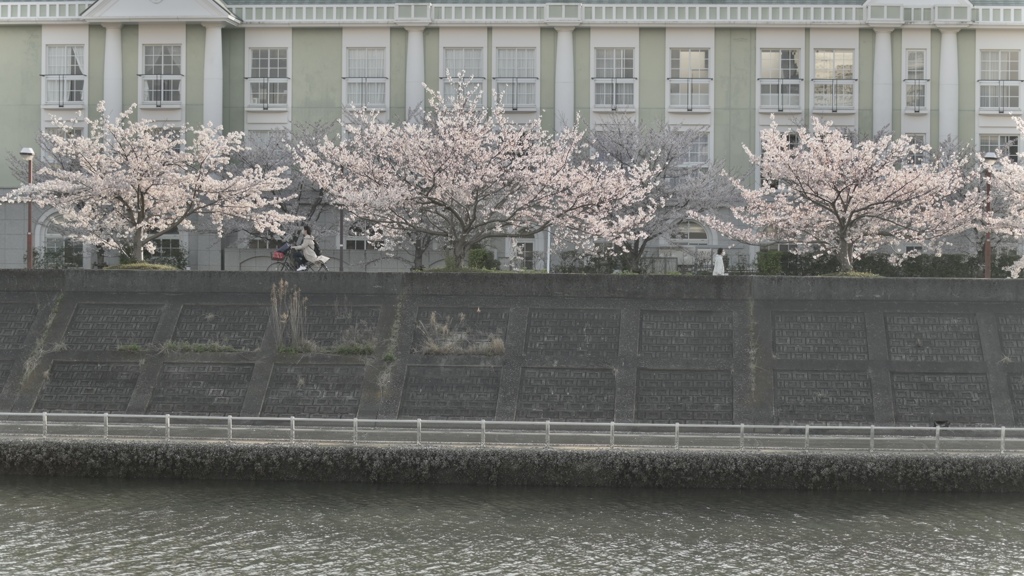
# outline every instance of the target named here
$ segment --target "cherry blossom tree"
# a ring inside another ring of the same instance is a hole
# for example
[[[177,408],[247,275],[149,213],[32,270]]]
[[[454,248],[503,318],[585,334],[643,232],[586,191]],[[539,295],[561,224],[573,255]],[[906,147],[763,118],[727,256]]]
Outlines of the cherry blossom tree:
[[[732,237],[753,244],[781,242],[798,243],[798,249],[836,255],[843,271],[850,271],[861,254],[887,249],[897,258],[902,244],[910,244],[940,253],[951,237],[976,225],[982,205],[977,187],[965,177],[964,158],[930,157],[928,147],[916,145],[907,136],[895,138],[888,134],[856,142],[837,128],[814,117],[812,129],[781,130],[775,123],[761,133],[762,154],[758,155],[745,146],[750,162],[760,170],[761,186],[746,189],[739,180],[734,180],[745,202],[731,211],[739,225],[716,218],[705,218],[706,222]]]
[[[1024,166],[1006,155],[1007,150],[1001,150],[996,153],[996,162],[994,166],[984,166],[982,177],[989,179],[989,186],[986,192],[986,205],[992,209],[985,211],[985,221],[984,231],[1005,239],[1011,239],[1019,243],[1024,237]],[[1017,278],[1024,269],[1024,256],[1006,268],[1013,278]],[[1020,117],[1014,118],[1019,133],[1024,134],[1024,120]],[[979,158],[980,163],[985,159]]]
[[[143,259],[144,251],[155,252],[154,240],[177,229],[193,229],[195,217],[208,219],[218,234],[222,234],[225,222],[230,219],[250,221],[255,229],[283,233],[282,225],[300,219],[280,211],[280,203],[292,199],[274,193],[289,186],[289,180],[280,176],[286,168],[264,171],[259,165],[234,173],[229,168],[231,157],[243,149],[241,132],[222,134],[218,126],[166,128],[148,120],[133,121],[134,106],[110,120],[101,101],[97,120],[87,119],[85,136],[73,136],[72,122],[53,118],[57,131],[44,135],[54,154],[71,162],[72,169],[55,164],[40,169],[40,183],[22,186],[0,197],[2,202],[30,202],[55,209],[62,226],[69,236],[108,249],[115,249],[137,261]]]
[[[617,116],[589,130],[590,144],[598,153],[600,159],[619,167],[628,173],[638,166],[649,167],[650,195],[636,204],[620,203],[615,209],[622,213],[647,209],[652,199],[658,207],[654,214],[630,240],[622,243],[619,250],[624,268],[634,272],[643,272],[643,255],[651,240],[669,235],[677,229],[681,221],[690,219],[693,212],[704,213],[738,203],[739,197],[733,184],[723,173],[723,167],[719,164],[711,166],[694,162],[694,150],[707,145],[707,133],[697,130],[632,120],[629,116]]]
[[[290,177],[290,184],[284,189],[275,191],[276,195],[287,200],[280,199],[279,206],[284,213],[298,217],[300,221],[311,225],[317,233],[339,232],[339,222],[336,214],[328,215],[325,211],[334,212],[333,208],[326,202],[324,190],[303,176],[294,163],[293,147],[299,143],[316,144],[325,137],[340,138],[340,127],[332,122],[313,121],[306,123],[295,123],[290,130],[279,129],[256,134],[247,133],[244,140],[245,147],[234,154],[231,166],[232,171],[241,172],[245,170],[259,168],[266,172],[285,166]],[[229,224],[235,230],[244,232],[250,237],[259,237],[274,241],[281,240],[275,233],[267,229],[260,230],[255,228],[251,220],[243,220]],[[285,237],[294,239],[298,232],[297,228]]]
[[[481,104],[480,94],[461,78],[454,82],[455,94],[447,99],[428,88],[430,105],[420,122],[382,123],[373,111],[354,111],[345,127],[348,136],[340,143],[325,139],[316,147],[296,146],[299,167],[310,180],[328,190],[330,201],[373,225],[380,241],[398,243],[425,235],[442,240],[452,260],[465,267],[470,247],[491,238],[535,235],[557,222],[564,235],[584,240],[598,236],[616,244],[629,240],[653,213],[653,201],[648,209],[621,216],[615,209],[620,204],[642,204],[649,194],[649,167],[639,166],[631,173],[595,160],[584,144],[582,133],[576,126],[557,135],[541,130],[539,119],[519,125],[506,116],[500,105],[489,110]]]

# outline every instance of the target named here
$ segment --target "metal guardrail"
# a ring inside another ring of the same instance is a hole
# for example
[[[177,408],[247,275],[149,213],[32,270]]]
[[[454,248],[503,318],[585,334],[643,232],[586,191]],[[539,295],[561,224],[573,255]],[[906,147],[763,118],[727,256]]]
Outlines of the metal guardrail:
[[[160,415],[41,413],[0,413],[0,437],[128,440],[238,442],[373,445],[493,446],[668,449],[765,450],[779,451],[958,452],[993,453],[1024,452],[1024,428],[986,427],[825,426],[674,424],[467,420],[389,420]]]

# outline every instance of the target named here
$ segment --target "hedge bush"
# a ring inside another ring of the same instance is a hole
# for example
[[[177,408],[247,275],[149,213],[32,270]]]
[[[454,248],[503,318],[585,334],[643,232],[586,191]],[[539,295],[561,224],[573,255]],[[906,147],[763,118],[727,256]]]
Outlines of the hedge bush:
[[[1000,492],[1024,492],[1024,456],[1014,455],[759,452],[751,451],[592,450],[513,448],[381,447],[266,444],[166,443],[111,441],[0,440],[0,474],[13,475],[185,479],[259,480],[468,485],[651,488],[689,488]]]
[[[924,254],[905,259],[900,265],[893,265],[885,254],[867,254],[854,263],[854,271],[889,277],[968,278],[982,277],[983,263],[981,256],[975,256],[959,254],[946,254],[939,256]],[[757,270],[760,275],[815,276],[835,274],[840,268],[837,257],[811,254],[800,254],[762,249],[757,256]],[[1015,262],[1016,257],[1004,255],[993,258],[992,273],[993,278],[1005,278],[1010,275],[1002,269]]]

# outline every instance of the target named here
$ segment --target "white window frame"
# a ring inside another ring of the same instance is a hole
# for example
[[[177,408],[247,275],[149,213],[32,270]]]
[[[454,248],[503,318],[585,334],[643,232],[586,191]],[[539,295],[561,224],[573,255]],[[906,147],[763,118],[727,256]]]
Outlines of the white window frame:
[[[696,168],[709,166],[711,162],[711,131],[706,127],[701,127],[697,129],[693,129],[693,136],[688,145],[682,164],[687,168]]]
[[[182,71],[184,63],[182,44],[144,44],[142,51],[142,73],[140,77],[140,103],[143,108],[180,108],[185,90],[185,77]],[[156,53],[154,49],[161,49],[161,53]],[[169,58],[171,62],[164,62],[164,58]],[[166,53],[169,48],[170,54]]]
[[[670,70],[668,107],[670,111],[679,112],[705,112],[711,110],[711,91],[712,79],[710,75],[710,48],[671,48],[669,54]],[[697,67],[693,65],[695,57],[699,61],[703,55],[703,67]]]
[[[926,49],[920,48],[910,48],[905,51],[905,65],[906,77],[904,81],[904,105],[906,113],[921,114],[927,114],[929,105],[929,85],[930,75],[928,53]],[[921,64],[920,69],[911,66],[919,59]]]
[[[979,113],[994,113],[1021,112],[1020,97],[1021,76],[1020,69],[1020,49],[986,49],[979,52],[979,63],[978,72],[979,78],[978,107]],[[994,67],[986,67],[987,64],[994,64]]]
[[[386,47],[370,46],[353,46],[346,48],[345,61],[345,74],[343,78],[345,85],[345,92],[344,99],[346,108],[365,108],[373,110],[383,110],[387,108],[388,98],[387,51]],[[378,94],[380,99],[375,98]]]
[[[990,152],[1002,155],[1012,162],[1017,162],[1019,157],[1019,144],[1020,136],[1017,134],[979,134],[978,141],[979,154],[983,157]]]
[[[45,47],[45,80],[43,93],[44,105],[50,107],[79,109],[84,107],[86,96],[86,57],[85,46],[80,44],[52,44]]]
[[[594,49],[594,76],[592,80],[593,108],[599,111],[634,111],[637,107],[637,87],[635,51],[633,47],[599,47]]]
[[[487,98],[484,92],[485,72],[484,47],[443,47],[442,52],[441,72],[442,96],[446,102],[450,102],[454,99],[456,92],[456,85],[459,81],[460,73],[463,77],[462,81],[466,84],[467,93],[479,91],[481,103]],[[449,75],[452,80],[448,80]]]
[[[709,245],[711,237],[710,231],[704,226],[694,220],[684,219],[677,224],[675,229],[670,235],[671,240],[678,244],[693,246]],[[694,231],[700,232],[696,238],[692,236]]]
[[[758,104],[761,111],[768,112],[802,112],[802,88],[803,80],[800,75],[800,58],[801,50],[797,48],[762,48],[759,55],[759,67],[760,73],[758,95]],[[771,69],[766,65],[765,57],[773,54],[778,54],[778,70]],[[793,63],[792,67],[783,65]]]
[[[539,99],[539,79],[536,47],[495,47],[493,89],[499,97],[506,112],[532,112],[537,110]]]
[[[290,68],[289,51],[287,47],[255,46],[249,48],[247,68],[249,73],[246,79],[246,109],[251,110],[277,111],[285,110],[289,107],[290,79],[289,72]]]
[[[537,244],[534,237],[523,237],[521,238],[512,238],[511,249],[509,256],[509,264],[513,269],[530,270],[535,270],[537,265],[542,259],[537,257],[540,255],[536,249]],[[516,268],[515,266],[519,257],[520,249],[522,252],[522,268]]]
[[[359,226],[350,226],[346,232],[340,245],[342,250],[365,251],[375,251],[379,249],[379,243],[376,247],[373,241],[369,239],[371,235],[366,232],[372,232],[373,228],[369,226],[365,229]]]
[[[153,240],[156,250],[152,253],[144,252],[144,260],[150,260],[156,258],[164,259],[187,260],[188,254],[188,248],[187,235],[180,230],[176,229]]]
[[[812,80],[812,110],[817,113],[852,113],[856,111],[856,55],[853,49],[822,48],[814,50],[814,68],[815,74]]]

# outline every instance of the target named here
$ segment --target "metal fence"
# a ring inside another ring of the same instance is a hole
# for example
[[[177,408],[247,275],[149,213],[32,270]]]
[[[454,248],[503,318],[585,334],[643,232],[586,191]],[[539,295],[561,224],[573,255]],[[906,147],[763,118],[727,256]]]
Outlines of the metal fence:
[[[986,427],[824,426],[673,424],[466,420],[390,420],[103,414],[43,413],[0,413],[0,437],[129,440],[288,443],[324,443],[360,445],[504,446],[541,447],[749,450],[796,451],[879,451],[920,452],[932,451],[989,453],[1024,452],[1024,428]]]

